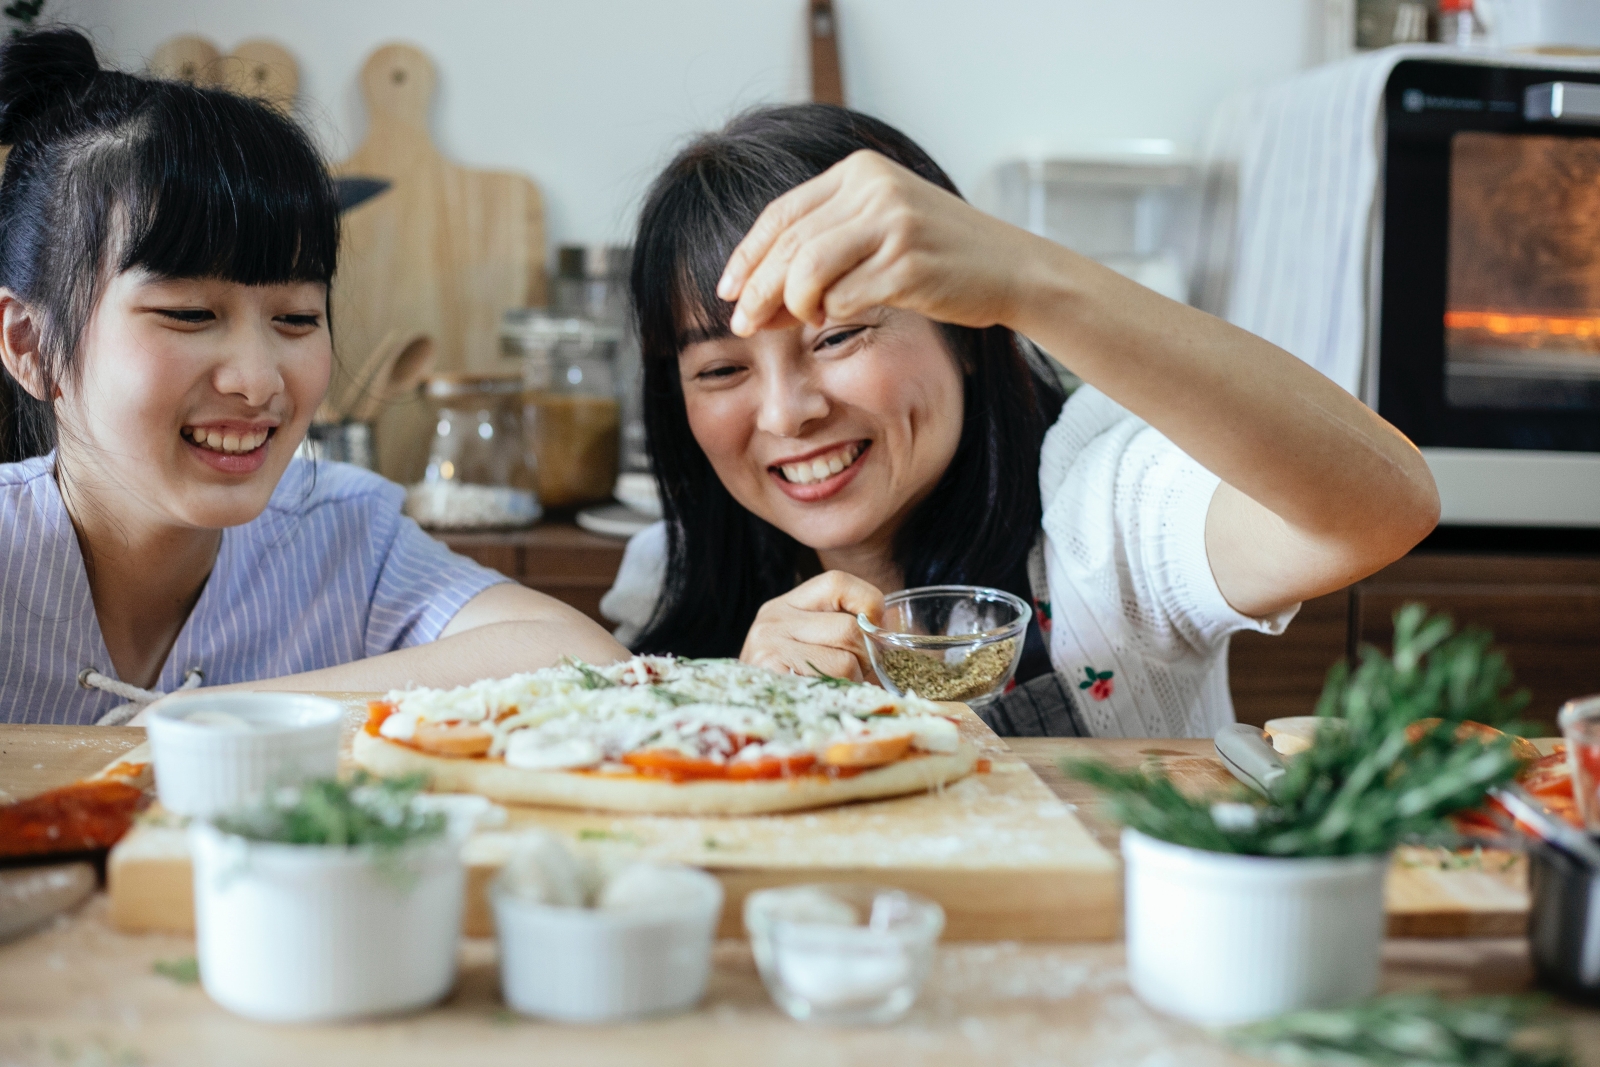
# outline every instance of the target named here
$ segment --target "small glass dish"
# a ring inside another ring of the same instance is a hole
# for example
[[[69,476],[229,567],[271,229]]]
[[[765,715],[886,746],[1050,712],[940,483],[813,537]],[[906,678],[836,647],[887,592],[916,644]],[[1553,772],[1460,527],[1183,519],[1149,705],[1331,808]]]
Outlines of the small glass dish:
[[[960,701],[979,708],[1004,692],[1016,672],[1032,610],[1023,599],[995,588],[955,585],[912,588],[887,596],[881,623],[875,626],[863,613],[856,617],[877,675],[884,687],[899,697],[910,693],[934,701]]]
[[[797,1021],[844,1025],[889,1023],[903,1016],[914,1002],[930,970],[936,943],[944,927],[944,912],[936,902],[897,889],[859,885],[800,885],[759,891],[745,899],[744,920],[762,979],[777,1005]]]

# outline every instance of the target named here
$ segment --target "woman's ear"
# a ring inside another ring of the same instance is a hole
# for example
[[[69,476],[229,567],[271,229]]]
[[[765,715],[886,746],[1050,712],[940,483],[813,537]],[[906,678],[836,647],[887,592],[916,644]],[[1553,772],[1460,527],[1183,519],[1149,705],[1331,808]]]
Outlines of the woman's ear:
[[[41,331],[34,312],[9,289],[0,288],[0,361],[11,376],[35,399],[47,402],[51,399],[40,344]]]

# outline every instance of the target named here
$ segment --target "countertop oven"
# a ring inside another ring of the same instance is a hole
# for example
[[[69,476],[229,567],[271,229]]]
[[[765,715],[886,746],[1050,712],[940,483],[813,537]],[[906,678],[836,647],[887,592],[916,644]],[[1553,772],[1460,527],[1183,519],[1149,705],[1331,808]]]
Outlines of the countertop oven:
[[[1395,65],[1385,91],[1381,239],[1374,249],[1374,307],[1365,388],[1367,401],[1421,447],[1440,485],[1446,525],[1600,527],[1600,69],[1561,69],[1412,59]]]

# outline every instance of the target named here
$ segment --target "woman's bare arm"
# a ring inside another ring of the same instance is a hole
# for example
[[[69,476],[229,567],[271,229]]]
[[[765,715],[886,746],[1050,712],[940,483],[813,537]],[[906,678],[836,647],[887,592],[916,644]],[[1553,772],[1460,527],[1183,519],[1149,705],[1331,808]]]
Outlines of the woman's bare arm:
[[[384,691],[409,685],[450,687],[550,666],[566,654],[597,664],[627,658],[630,653],[590,618],[556,599],[515,584],[500,584],[485,590],[463,606],[435,642],[301,674],[218,688],[284,691]]]
[[[1344,586],[1403,555],[1437,523],[1439,501],[1430,472],[1414,446],[1375,413],[1303,362],[1259,337],[1140,286],[1070,250],[1001,222],[872,152],[859,152],[771,203],[730,259],[718,292],[737,303],[730,328],[744,337],[764,328],[847,319],[875,306],[901,307],[940,321],[978,327],[1003,324],[1031,338],[1076,374],[1144,419],[1222,480],[1208,511],[1205,547],[1223,597],[1244,614],[1260,616]]]

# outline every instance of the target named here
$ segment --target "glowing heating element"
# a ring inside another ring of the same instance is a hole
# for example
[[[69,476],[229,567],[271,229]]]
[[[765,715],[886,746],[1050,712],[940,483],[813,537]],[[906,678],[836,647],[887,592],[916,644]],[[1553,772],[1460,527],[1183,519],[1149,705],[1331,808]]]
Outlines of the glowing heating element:
[[[1448,310],[1444,316],[1445,328],[1454,331],[1480,331],[1528,347],[1538,347],[1547,341],[1559,338],[1580,341],[1600,339],[1600,316],[1567,317],[1484,311]]]

